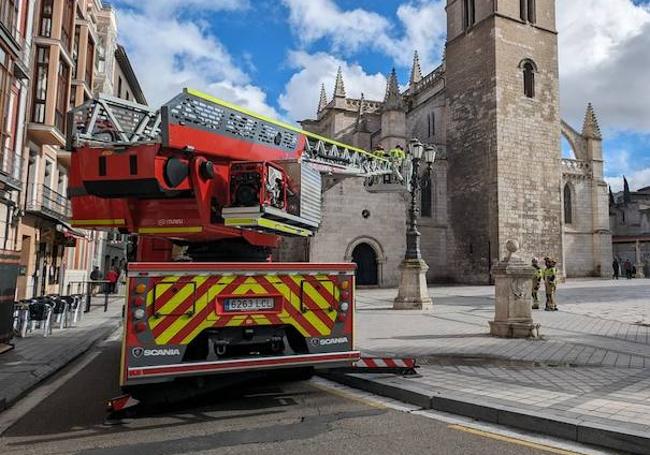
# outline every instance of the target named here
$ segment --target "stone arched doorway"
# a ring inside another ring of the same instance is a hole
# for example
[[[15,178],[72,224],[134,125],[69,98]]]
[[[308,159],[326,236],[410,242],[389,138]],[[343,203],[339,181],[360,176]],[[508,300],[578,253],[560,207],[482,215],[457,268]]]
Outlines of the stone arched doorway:
[[[352,261],[357,264],[356,277],[356,284],[362,286],[375,286],[379,284],[378,261],[377,253],[375,251],[368,243],[359,243],[354,248],[352,252]]]

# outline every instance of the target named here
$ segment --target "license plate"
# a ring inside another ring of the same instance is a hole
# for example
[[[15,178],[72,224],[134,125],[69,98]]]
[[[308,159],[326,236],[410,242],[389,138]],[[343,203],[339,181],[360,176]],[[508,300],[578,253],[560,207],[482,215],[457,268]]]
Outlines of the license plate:
[[[274,298],[231,298],[224,300],[224,311],[228,312],[247,311],[272,310],[274,307]]]

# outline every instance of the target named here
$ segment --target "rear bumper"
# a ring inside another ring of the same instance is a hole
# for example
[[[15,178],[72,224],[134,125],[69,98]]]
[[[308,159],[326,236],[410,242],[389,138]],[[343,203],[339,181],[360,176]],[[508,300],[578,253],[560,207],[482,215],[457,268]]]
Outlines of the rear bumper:
[[[262,370],[311,366],[325,368],[343,366],[349,366],[360,359],[360,351],[347,351],[343,352],[271,357],[262,357],[258,358],[186,363],[156,366],[138,367],[127,368],[126,375],[126,385],[147,382],[155,382],[173,379],[177,377]]]

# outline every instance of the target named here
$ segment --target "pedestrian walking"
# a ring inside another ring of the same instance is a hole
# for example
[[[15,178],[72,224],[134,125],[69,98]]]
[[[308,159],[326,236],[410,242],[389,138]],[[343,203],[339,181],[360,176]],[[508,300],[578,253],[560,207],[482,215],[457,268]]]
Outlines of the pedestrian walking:
[[[619,279],[620,267],[620,265],[617,259],[615,257],[612,264],[613,272],[613,278],[617,280]]]
[[[630,260],[628,259],[626,259],[624,263],[624,269],[627,280],[632,278],[632,264]]]
[[[94,266],[93,270],[91,271],[90,276],[91,284],[90,282],[91,290],[91,295],[94,296],[97,294],[98,290],[98,284],[93,282],[95,282],[101,280],[102,276],[102,274],[98,266]]]
[[[116,285],[119,276],[115,268],[111,268],[108,273],[107,272],[106,278],[108,282],[108,292],[106,293],[111,293],[111,294],[115,293],[116,289]]]
[[[532,258],[532,265],[535,270],[532,280],[532,298],[533,302],[532,309],[539,309],[539,303],[538,292],[540,288],[543,277],[543,272],[540,266],[537,258]]]
[[[556,280],[557,276],[556,261],[550,258],[546,257],[545,259],[545,269],[543,273],[545,285],[546,299],[546,304],[545,311],[558,311],[557,305],[555,299],[555,294],[557,285]]]

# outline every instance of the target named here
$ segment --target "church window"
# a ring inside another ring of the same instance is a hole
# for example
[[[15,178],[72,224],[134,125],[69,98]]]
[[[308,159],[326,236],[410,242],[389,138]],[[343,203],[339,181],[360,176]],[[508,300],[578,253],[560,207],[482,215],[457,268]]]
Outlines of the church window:
[[[476,20],[475,4],[475,0],[464,0],[463,4],[464,24],[464,28],[468,28],[475,24]]]
[[[535,98],[535,68],[532,62],[526,61],[523,65],[524,93],[527,98]]]
[[[567,183],[564,188],[563,194],[564,198],[564,220],[565,224],[573,224],[572,213],[572,195],[570,186]]]
[[[421,203],[420,212],[422,217],[432,217],[432,186],[430,178],[425,178],[421,190]]]
[[[430,124],[431,132],[430,136],[435,136],[436,133],[435,128],[435,114],[433,111],[431,114],[431,119]]]
[[[520,17],[522,21],[527,21],[534,24],[536,21],[536,0],[520,0]]]
[[[428,126],[427,135],[429,137],[431,137],[431,114],[427,114],[427,128]]]
[[[536,0],[527,0],[527,18],[529,22],[534,24],[536,21]]]

